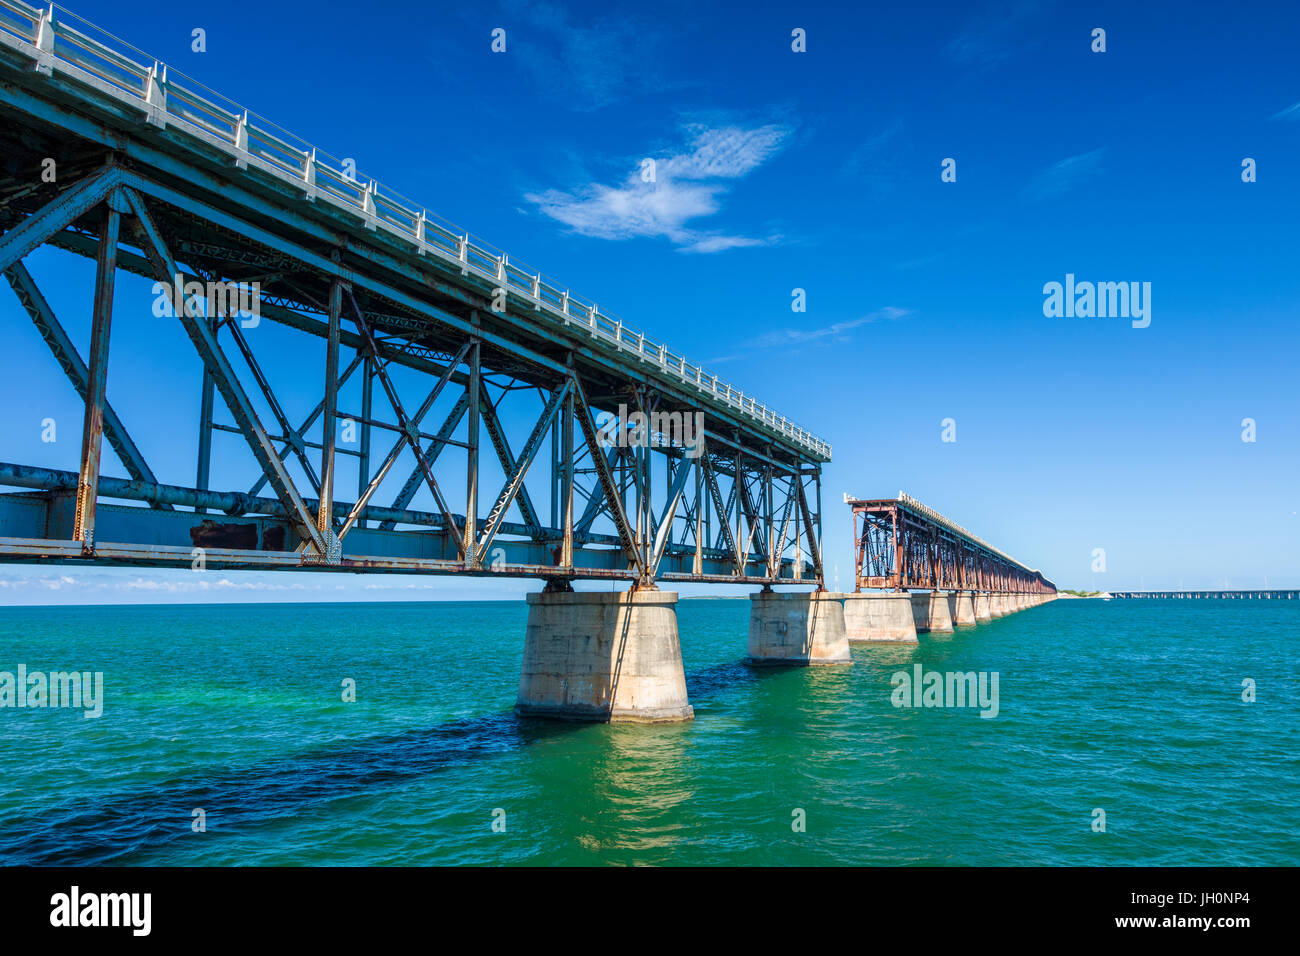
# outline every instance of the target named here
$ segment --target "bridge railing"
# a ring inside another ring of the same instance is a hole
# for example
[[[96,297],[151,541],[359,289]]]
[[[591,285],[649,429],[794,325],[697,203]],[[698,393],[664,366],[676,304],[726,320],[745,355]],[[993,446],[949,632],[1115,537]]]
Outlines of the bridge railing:
[[[730,408],[828,461],[830,445],[733,386],[685,359],[561,284],[372,179],[358,175],[352,165],[322,151],[55,4],[40,8],[16,0],[0,0],[0,44],[22,50],[52,71],[56,69],[145,112],[147,117],[178,127],[232,154],[238,164],[253,165],[357,216],[367,228],[382,229],[412,243],[421,255],[434,255],[467,274],[472,272],[533,303],[534,308],[625,354],[629,354],[708,397],[713,402]]]

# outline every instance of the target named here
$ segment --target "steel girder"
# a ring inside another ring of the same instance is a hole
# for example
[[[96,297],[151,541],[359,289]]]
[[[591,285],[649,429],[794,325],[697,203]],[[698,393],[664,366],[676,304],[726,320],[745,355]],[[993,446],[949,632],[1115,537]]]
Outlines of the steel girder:
[[[65,473],[0,461],[0,483],[37,492],[0,497],[0,560],[67,561],[189,567],[205,533],[256,526],[255,547],[204,547],[207,566],[516,575],[550,578],[621,578],[641,585],[680,580],[821,584],[820,467],[736,429],[703,428],[694,449],[611,431],[597,418],[626,403],[651,412],[681,399],[631,371],[622,385],[573,349],[557,359],[483,329],[476,308],[458,317],[436,295],[428,300],[396,288],[374,263],[348,256],[347,242],[323,254],[110,161],[52,196],[5,207],[0,263],[60,362],[86,398],[86,439],[74,484]],[[202,363],[202,412],[195,452],[195,486],[160,484],[102,394],[108,371],[112,276],[120,268],[158,281]],[[274,370],[263,364],[255,334],[182,289],[190,279],[216,282],[264,281],[269,287],[261,318],[326,343],[323,368],[294,363],[320,382],[321,396],[295,429]],[[83,386],[70,350],[20,258],[44,243],[96,259],[98,266],[91,355]],[[231,460],[212,438],[227,431],[242,436],[255,464],[246,493],[208,490],[212,456]],[[505,481],[485,518],[478,513],[480,430],[485,428]],[[414,465],[388,509],[370,504],[403,455]],[[338,455],[359,460],[356,501],[338,501]],[[108,436],[131,480],[100,476],[98,435]],[[392,369],[428,378],[426,399],[408,409]],[[421,421],[449,388],[460,393],[435,434],[421,431]],[[340,410],[339,389],[360,373],[364,395],[359,415]],[[460,458],[466,507],[453,509],[442,489]],[[350,419],[362,432],[361,452],[337,446],[334,424]],[[525,484],[539,468],[539,448],[554,434],[546,483]],[[533,421],[516,455],[507,436],[510,421]],[[64,500],[76,491],[67,545],[48,532],[64,527]],[[544,527],[533,497],[542,487],[557,518]],[[369,458],[380,436],[392,436],[392,446],[372,473]],[[377,380],[392,412],[386,421],[369,400]],[[235,424],[214,421],[213,395],[220,395]],[[108,505],[113,499],[148,502],[155,510]],[[423,486],[435,508],[410,508]],[[716,532],[724,534],[726,548],[710,546]],[[267,485],[274,497],[256,496]]]

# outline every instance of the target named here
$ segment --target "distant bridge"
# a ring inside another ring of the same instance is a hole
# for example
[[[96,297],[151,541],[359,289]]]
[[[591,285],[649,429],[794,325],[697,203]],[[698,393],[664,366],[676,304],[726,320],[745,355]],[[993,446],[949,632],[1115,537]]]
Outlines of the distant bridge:
[[[1254,599],[1268,599],[1295,600],[1300,599],[1300,589],[1264,589],[1242,590],[1215,589],[1199,590],[1177,589],[1175,590],[1109,591],[1110,596],[1117,599]]]
[[[1037,570],[1031,569],[902,491],[896,499],[844,499],[853,508],[854,524],[856,588],[903,590],[930,589],[1045,594],[1056,594],[1056,587]]]
[[[856,499],[844,496],[853,513],[855,553],[855,592],[845,599],[846,632],[850,641],[868,643],[915,643],[918,633],[951,631],[956,627],[973,626],[1055,600],[1058,592],[1053,582],[902,491],[895,499]]]

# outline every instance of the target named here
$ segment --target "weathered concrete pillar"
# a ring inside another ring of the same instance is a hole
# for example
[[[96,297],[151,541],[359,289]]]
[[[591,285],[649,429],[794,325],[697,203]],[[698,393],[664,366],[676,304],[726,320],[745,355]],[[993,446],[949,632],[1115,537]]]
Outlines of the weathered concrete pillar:
[[[973,627],[977,624],[973,600],[971,594],[965,591],[949,592],[949,607],[951,622],[958,627]]]
[[[947,592],[941,591],[911,592],[911,598],[915,627],[918,633],[925,632],[952,632],[953,628]]]
[[[847,640],[852,643],[914,643],[918,642],[910,597],[907,593],[895,592],[862,592],[845,594],[843,603]]]
[[[974,610],[977,623],[985,623],[992,620],[992,616],[990,608],[990,595],[985,592],[977,592],[974,597]]]
[[[785,592],[763,591],[752,594],[747,662],[752,664],[797,665],[852,664],[846,633],[843,594],[830,592]]]
[[[694,711],[688,702],[675,611],[677,592],[639,589],[622,592],[547,592],[527,594],[528,612],[523,660],[516,710],[520,715],[603,722],[665,722],[690,720]]]
[[[993,609],[996,617],[1005,617],[1012,613],[1009,593],[1003,592],[998,592],[993,599]]]

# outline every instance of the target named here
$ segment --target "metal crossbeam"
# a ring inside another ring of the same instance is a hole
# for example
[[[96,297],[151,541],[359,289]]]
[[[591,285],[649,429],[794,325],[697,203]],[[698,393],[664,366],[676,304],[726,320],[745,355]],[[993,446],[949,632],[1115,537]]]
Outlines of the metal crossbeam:
[[[193,300],[175,292],[176,278],[179,272],[163,238],[142,198],[132,190],[123,190],[135,215],[145,251],[153,263],[157,279],[167,290],[174,312],[181,322],[247,440],[254,455],[299,534],[323,557],[330,551],[279,457],[246,393],[237,378],[208,323],[196,314]]]
[[[3,273],[26,311],[82,399],[86,401],[90,393],[89,370],[32,277],[22,262],[16,262]],[[150,483],[156,482],[155,476],[110,403],[105,399],[103,406],[103,432],[121,462],[133,479]],[[154,503],[152,507],[171,511],[171,505]]]

